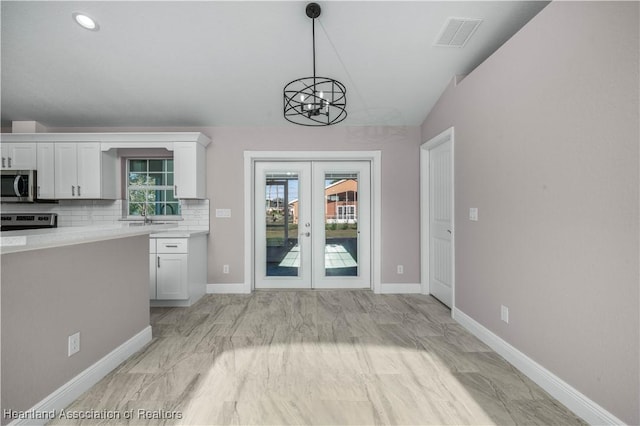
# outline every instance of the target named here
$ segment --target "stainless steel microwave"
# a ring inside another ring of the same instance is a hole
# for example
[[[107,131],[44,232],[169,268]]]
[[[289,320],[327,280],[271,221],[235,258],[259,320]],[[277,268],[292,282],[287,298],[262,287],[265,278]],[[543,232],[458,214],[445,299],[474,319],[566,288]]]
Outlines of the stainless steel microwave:
[[[32,202],[36,201],[36,170],[1,170],[1,202]]]

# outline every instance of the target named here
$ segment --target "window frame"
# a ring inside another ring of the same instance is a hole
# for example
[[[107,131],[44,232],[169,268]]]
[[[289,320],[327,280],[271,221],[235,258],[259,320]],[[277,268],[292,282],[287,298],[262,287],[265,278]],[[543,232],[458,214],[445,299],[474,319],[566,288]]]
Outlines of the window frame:
[[[130,214],[130,190],[141,190],[172,191],[178,207],[178,214],[155,214],[155,208],[153,214],[148,215],[149,218],[154,218],[154,220],[178,220],[182,219],[182,207],[180,199],[175,198],[175,188],[173,184],[157,185],[130,185],[129,181],[131,161],[147,161],[147,168],[145,172],[146,176],[155,173],[161,173],[166,175],[168,172],[164,170],[166,166],[164,163],[162,172],[153,172],[149,171],[149,161],[159,160],[164,162],[168,160],[174,161],[174,169],[170,172],[175,180],[175,162],[173,157],[136,156],[124,157],[124,170],[123,189],[125,193],[123,198],[124,202],[123,211],[123,215],[126,219],[135,220],[141,219],[143,215],[134,215]],[[152,204],[158,204],[158,202],[153,202]],[[165,199],[164,204],[168,203]]]
[[[357,220],[357,209],[355,204],[345,204],[336,206],[336,220],[338,221],[342,220],[343,221],[345,220],[349,223],[349,221],[353,221]],[[349,212],[350,209],[353,212]],[[337,222],[340,223],[344,222]]]

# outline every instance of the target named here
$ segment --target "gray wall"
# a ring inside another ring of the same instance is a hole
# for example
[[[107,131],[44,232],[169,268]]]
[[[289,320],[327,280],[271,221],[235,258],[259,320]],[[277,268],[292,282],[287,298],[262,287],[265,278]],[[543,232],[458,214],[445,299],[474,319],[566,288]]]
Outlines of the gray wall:
[[[27,410],[149,325],[148,268],[148,236],[141,236],[55,248],[1,255],[2,276],[1,301],[2,409]],[[67,357],[67,337],[79,331],[81,336],[80,353]],[[3,417],[2,424],[9,422]]]
[[[456,86],[449,86],[422,126],[423,142],[455,125],[456,235],[456,303],[457,307],[628,424],[640,424],[639,339],[639,109],[638,104],[639,82],[639,3],[575,2],[553,2],[491,57]],[[500,304],[510,308],[510,325],[500,321]],[[468,208],[479,207],[479,222],[468,221]]]
[[[420,279],[419,252],[419,165],[418,148],[420,141],[420,129],[416,127],[356,127],[308,128],[291,125],[283,128],[235,128],[215,127],[208,132],[213,141],[207,152],[208,182],[207,191],[211,201],[211,231],[213,236],[209,241],[209,283],[238,283],[244,281],[244,158],[242,153],[246,150],[265,151],[382,150],[382,165],[381,212],[382,230],[381,283],[418,283]],[[232,219],[215,219],[215,208],[232,208]],[[230,264],[230,275],[222,275],[223,264]],[[404,265],[404,274],[399,276],[396,272],[396,264]]]

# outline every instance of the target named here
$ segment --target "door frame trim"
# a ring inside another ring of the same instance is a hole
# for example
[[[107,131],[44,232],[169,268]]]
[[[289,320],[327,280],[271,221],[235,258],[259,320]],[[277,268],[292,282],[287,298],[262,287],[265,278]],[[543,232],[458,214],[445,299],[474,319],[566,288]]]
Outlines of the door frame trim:
[[[451,278],[452,298],[452,313],[455,306],[455,220],[455,152],[454,127],[450,127],[436,136],[423,143],[420,147],[420,230],[421,276],[421,289],[423,294],[430,294],[429,276],[430,268],[430,229],[429,194],[430,158],[430,150],[451,140],[451,188],[452,194],[451,199],[452,225],[452,264]]]
[[[372,290],[376,293],[380,293],[381,283],[381,220],[380,216],[381,208],[381,151],[374,151],[244,151],[244,274],[243,293],[251,293],[255,287],[254,270],[254,184],[254,162],[260,161],[369,161],[371,166],[371,272]]]

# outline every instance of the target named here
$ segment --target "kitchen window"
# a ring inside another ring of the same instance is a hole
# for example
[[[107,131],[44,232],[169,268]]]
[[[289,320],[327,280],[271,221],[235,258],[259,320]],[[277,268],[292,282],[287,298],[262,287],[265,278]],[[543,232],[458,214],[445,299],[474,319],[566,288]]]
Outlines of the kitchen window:
[[[144,211],[149,216],[173,216],[180,215],[180,202],[175,198],[174,189],[174,176],[173,159],[127,159],[127,210],[129,216],[142,216]]]

